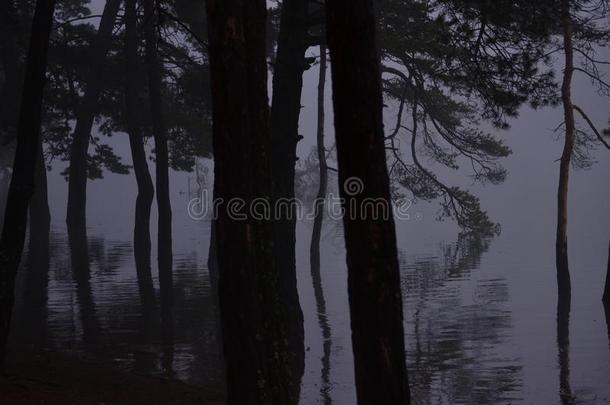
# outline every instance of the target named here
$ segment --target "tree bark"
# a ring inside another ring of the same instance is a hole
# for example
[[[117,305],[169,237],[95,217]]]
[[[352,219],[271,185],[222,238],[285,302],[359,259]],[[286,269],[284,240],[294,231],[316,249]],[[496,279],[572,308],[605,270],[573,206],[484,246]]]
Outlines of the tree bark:
[[[90,62],[85,93],[77,109],[76,122],[70,151],[69,184],[67,212],[67,220],[68,230],[74,237],[82,239],[83,234],[86,238],[86,197],[87,175],[87,151],[95,116],[98,109],[98,100],[103,87],[103,73],[104,61],[112,40],[112,33],[121,0],[107,0],[97,33],[91,45],[90,54]]]
[[[162,99],[162,85],[161,68],[157,48],[157,25],[159,21],[159,17],[155,10],[155,0],[144,0],[144,14],[146,23],[145,30],[145,48],[149,87],[149,94],[155,145],[156,168],[155,166],[158,215],[158,257],[159,277],[162,312],[168,317],[171,310],[173,282],[172,269],[172,216],[169,185],[169,165],[167,131],[164,119],[164,111]]]
[[[309,0],[284,0],[282,4],[278,44],[273,77],[273,94],[271,110],[271,159],[273,178],[274,198],[293,200],[295,196],[294,184],[297,143],[299,139],[299,120],[301,108],[301,96],[303,84],[303,72],[308,66],[305,61],[305,53],[307,49],[308,27],[307,21]],[[276,255],[281,281],[283,300],[290,314],[290,328],[288,333],[291,350],[295,355],[294,372],[301,376],[304,370],[304,336],[303,315],[300,305],[297,287],[295,250],[296,238],[296,219],[293,211],[275,219],[277,240],[276,247]]]
[[[314,203],[314,220],[310,248],[310,268],[318,318],[318,322],[322,332],[323,344],[322,371],[322,382],[320,389],[323,402],[327,404],[331,404],[329,375],[330,371],[331,337],[331,331],[327,316],[326,304],[321,276],[320,253],[320,244],[328,179],[328,170],[326,158],[326,150],[324,144],[324,132],[325,112],[324,103],[327,66],[326,45],[320,45],[320,55],[317,100],[317,153],[319,165],[319,187],[316,199]]]
[[[343,219],[347,254],[348,284],[357,396],[358,404],[409,404],[410,400],[405,358],[402,305],[395,228],[390,202],[390,191],[384,144],[380,63],[376,38],[376,19],[372,0],[326,0],[328,46],[331,52],[333,98],[339,177],[345,212]],[[372,201],[377,201],[376,209],[369,209]]]
[[[125,59],[126,63],[125,92],[125,115],[127,130],[129,137],[131,153],[138,190],[138,194],[136,200],[134,234],[134,255],[141,301],[144,308],[149,308],[154,302],[154,291],[151,270],[151,252],[150,221],[151,207],[154,196],[154,189],[152,179],[149,171],[138,114],[138,73],[139,69],[137,19],[136,0],[125,0]]]
[[[17,145],[10,188],[8,192],[4,224],[0,241],[0,368],[4,363],[4,358],[14,300],[15,278],[23,250],[26,232],[28,207],[35,187],[36,164],[39,148],[43,93],[50,33],[55,5],[55,0],[37,0],[33,19],[28,53],[25,71],[25,76],[17,134]]]
[[[561,7],[565,61],[561,92],[564,111],[565,129],[565,140],[563,152],[560,161],[560,173],[558,191],[558,201],[556,247],[556,260],[558,291],[560,296],[569,296],[571,292],[567,246],[568,188],[570,164],[575,143],[576,134],[574,112],[571,97],[572,76],[574,71],[573,60],[572,27],[570,12],[570,0],[562,0]]]
[[[26,335],[35,343],[44,345],[46,333],[47,309],[47,295],[49,260],[50,254],[50,226],[51,220],[48,202],[48,194],[46,170],[46,165],[41,143],[38,149],[35,173],[35,185],[29,208],[29,240],[27,260],[27,271],[24,285],[23,300],[28,306],[29,319],[26,323]]]
[[[215,162],[214,197],[218,204],[214,227],[219,277],[219,296],[229,404],[297,404],[298,398],[292,367],[294,363],[287,341],[287,317],[294,313],[283,304],[282,285],[276,260],[274,243],[277,239],[272,221],[255,219],[248,208],[256,198],[270,198],[272,191],[270,157],[270,139],[268,127],[267,69],[265,55],[266,6],[265,0],[208,0],[209,53],[211,74],[213,110],[213,143]],[[238,198],[246,204],[231,215],[229,200]]]
[[[572,391],[570,382],[569,329],[571,302],[570,296],[558,300],[557,313],[557,334],[559,373],[559,394],[562,405],[572,405],[575,401]]]

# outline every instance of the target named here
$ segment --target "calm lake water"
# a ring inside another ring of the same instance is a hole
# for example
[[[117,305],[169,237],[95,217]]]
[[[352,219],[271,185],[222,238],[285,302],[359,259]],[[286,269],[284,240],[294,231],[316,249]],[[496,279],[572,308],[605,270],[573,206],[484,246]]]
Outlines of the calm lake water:
[[[571,177],[569,240],[573,293],[570,315],[557,316],[554,254],[555,198],[560,144],[552,133],[560,117],[559,110],[525,111],[505,136],[515,153],[504,162],[510,175],[502,186],[474,187],[464,173],[438,172],[447,181],[473,188],[493,220],[502,224],[502,234],[494,239],[460,238],[452,221],[436,222],[437,204],[421,202],[412,206],[412,219],[397,222],[405,317],[407,360],[411,387],[415,404],[560,404],[561,395],[575,403],[610,404],[610,343],[601,298],[607,262],[610,218],[608,214],[610,163],[606,150],[592,153],[599,162],[589,171],[575,171]],[[216,306],[206,265],[210,222],[190,219],[186,207],[196,184],[193,174],[171,173],[174,240],[174,317],[161,323],[157,308],[141,308],[132,249],[133,209],[135,201],[134,176],[105,175],[105,179],[89,183],[88,208],[90,278],[74,277],[64,223],[67,186],[57,164],[49,174],[50,202],[53,219],[48,276],[32,270],[25,259],[21,270],[12,344],[80,353],[92,362],[111,362],[134,372],[177,378],[223,395],[223,369]],[[302,386],[302,404],[331,403],[352,405],[355,401],[344,251],[340,225],[326,222],[322,244],[322,286],[327,312],[318,315],[309,268],[310,223],[298,224],[297,266],[300,297],[305,316],[307,356]],[[591,109],[590,115],[599,123],[607,122],[607,103],[575,92],[580,104]],[[303,103],[303,133],[314,133],[314,103]],[[304,100],[314,100],[316,71],[307,72]],[[117,151],[128,151],[127,137],[113,137]],[[307,140],[299,148],[302,157],[312,145]],[[153,210],[151,235],[156,235],[156,214]],[[157,269],[152,268],[158,293]],[[327,127],[329,135],[333,124],[330,117]]]

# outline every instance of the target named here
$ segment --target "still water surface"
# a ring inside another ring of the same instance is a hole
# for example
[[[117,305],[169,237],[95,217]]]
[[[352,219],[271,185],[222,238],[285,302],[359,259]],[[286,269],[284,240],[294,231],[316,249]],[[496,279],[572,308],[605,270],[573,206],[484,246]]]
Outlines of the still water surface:
[[[431,228],[439,232],[448,225],[426,222],[426,212],[422,219],[398,224],[410,382],[415,404],[512,404],[560,403],[560,386],[576,403],[610,404],[610,341],[600,300],[603,271],[601,258],[575,255],[579,261],[573,266],[575,290],[569,324],[569,344],[562,343],[559,355],[551,244],[532,245],[526,237],[522,242],[506,231],[498,238],[486,241],[476,237],[457,237],[454,240],[442,240],[424,231]],[[16,312],[17,327],[12,340],[21,344],[80,353],[92,361],[111,362],[133,372],[171,377],[202,386],[220,396],[224,385],[216,305],[206,267],[209,222],[188,219],[185,208],[189,193],[174,193],[174,316],[169,324],[160,322],[157,309],[141,308],[133,261],[130,220],[104,221],[104,203],[92,209],[99,211],[89,230],[90,282],[84,283],[73,276],[65,228],[55,220],[51,236],[48,278],[35,277],[40,268],[30,268],[27,260],[22,267],[19,280],[21,286]],[[309,223],[299,223],[298,234],[301,241],[298,247],[299,287],[306,322],[307,368],[303,379],[302,404],[320,403],[355,404],[345,271],[341,226],[327,222],[322,246],[322,286],[327,313],[316,313],[315,291],[309,273],[307,243],[312,228]],[[28,279],[39,280],[27,291],[23,287]],[[43,302],[47,295],[45,311],[34,303]],[[187,174],[174,174],[187,182]],[[31,299],[37,293],[43,300]]]
[[[472,189],[494,220],[502,224],[502,235],[490,240],[459,237],[454,223],[435,221],[438,205],[421,202],[412,207],[413,219],[397,222],[405,319],[407,361],[414,404],[550,404],[565,403],[610,404],[610,334],[601,303],[610,235],[610,218],[608,214],[610,163],[605,149],[592,154],[597,163],[590,171],[573,171],[570,181],[569,244],[573,292],[570,313],[557,311],[554,257],[555,198],[560,144],[551,130],[561,118],[559,110],[525,111],[506,137],[514,153],[504,162],[510,176],[501,186],[477,187],[461,173],[438,172],[445,181]],[[206,265],[209,239],[209,222],[190,219],[186,207],[197,184],[193,174],[171,172],[174,255],[174,317],[161,323],[158,308],[142,308],[132,252],[133,210],[136,186],[133,177],[107,174],[103,180],[88,183],[89,278],[73,272],[64,221],[67,187],[57,164],[49,174],[49,200],[53,219],[48,273],[32,266],[25,259],[19,275],[20,287],[11,344],[76,352],[93,361],[110,362],[135,372],[177,378],[221,395],[223,391],[223,370],[216,303]],[[353,405],[355,400],[344,251],[340,226],[326,221],[321,248],[322,284],[313,287],[309,267],[310,223],[298,223],[297,266],[300,299],[304,311],[307,353],[302,386],[302,404],[330,403]],[[583,96],[577,89],[576,96],[598,122],[607,121],[607,101]],[[315,104],[305,103],[302,121],[305,133],[314,133]],[[127,137],[116,136],[113,146],[129,160]],[[316,295],[324,297],[325,313],[317,313]],[[299,151],[303,157],[312,146],[306,138]],[[156,214],[153,207],[151,235],[156,235]],[[304,80],[315,84],[316,72],[310,71]],[[153,276],[158,295],[157,270],[153,259]],[[332,134],[332,123],[329,119],[327,131]]]

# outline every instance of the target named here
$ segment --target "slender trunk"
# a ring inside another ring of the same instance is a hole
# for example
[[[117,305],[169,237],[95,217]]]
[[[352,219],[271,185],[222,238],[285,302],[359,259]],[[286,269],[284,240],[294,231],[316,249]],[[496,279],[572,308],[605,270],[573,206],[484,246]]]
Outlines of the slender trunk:
[[[35,187],[36,164],[40,142],[41,112],[50,33],[55,5],[55,0],[38,0],[36,4],[25,71],[25,76],[17,134],[17,146],[14,160],[12,177],[7,199],[4,224],[0,240],[0,368],[4,363],[4,358],[14,300],[15,278],[23,250],[26,232],[28,207]]]
[[[324,102],[327,65],[326,45],[320,45],[320,57],[317,102],[317,153],[319,165],[319,187],[314,206],[314,220],[310,248],[310,268],[318,317],[318,322],[322,331],[323,342],[322,373],[322,383],[320,389],[322,399],[325,404],[331,404],[329,375],[330,369],[331,331],[326,312],[326,305],[321,277],[320,254],[320,244],[328,179],[328,172],[324,142],[324,127],[325,115]]]
[[[317,129],[317,154],[319,165],[319,185],[317,197],[314,203],[314,222],[310,250],[310,261],[312,272],[312,278],[319,279],[320,259],[320,242],[323,218],[323,214],[328,182],[328,171],[326,157],[326,150],[324,144],[324,100],[326,68],[327,63],[326,54],[326,46],[320,45],[320,59],[318,92]]]
[[[75,127],[70,152],[69,181],[67,216],[68,231],[72,233],[79,238],[86,234],[86,197],[87,175],[87,151],[95,116],[98,109],[98,101],[103,85],[102,77],[104,61],[112,40],[112,33],[121,0],[108,0],[104,8],[98,31],[91,45],[89,59],[90,63],[85,92],[77,109]]]
[[[172,219],[169,184],[169,165],[167,131],[165,125],[162,98],[162,85],[161,68],[157,48],[157,26],[159,17],[155,11],[155,0],[144,0],[144,14],[146,23],[145,30],[145,50],[148,75],[150,104],[155,145],[156,169],[156,195],[158,210],[158,262],[161,303],[163,316],[170,316],[172,301]]]
[[[271,130],[271,161],[273,177],[273,194],[276,199],[294,200],[294,184],[297,143],[299,139],[299,120],[301,108],[301,95],[303,84],[303,73],[306,68],[305,53],[307,49],[308,29],[307,21],[309,0],[285,0],[282,4],[278,45],[273,77],[273,93],[270,122]],[[296,240],[296,220],[294,212],[288,212],[275,220],[277,240],[276,245],[276,257],[280,275],[281,289],[283,302],[290,314],[288,336],[291,350],[294,354],[294,374],[302,375],[304,368],[304,336],[303,317],[297,289],[295,248]]]
[[[571,305],[571,297],[566,297],[568,298],[558,300],[557,313],[557,340],[559,356],[558,355],[559,364],[560,400],[563,405],[570,405],[574,403],[574,399],[571,388],[570,379],[569,337],[569,325]]]
[[[568,190],[570,163],[574,147],[576,134],[574,114],[571,97],[572,76],[574,71],[573,60],[572,29],[569,0],[562,0],[562,14],[563,36],[565,56],[565,66],[561,91],[564,111],[565,129],[565,142],[563,152],[560,161],[560,172],[558,192],[557,230],[556,241],[556,261],[558,290],[560,296],[569,296],[571,292],[567,247],[567,240]]]
[[[372,0],[326,0],[328,46],[331,52],[331,60],[336,139],[341,191],[345,212],[343,219],[347,257],[349,298],[357,396],[358,404],[409,404],[410,400],[405,357],[402,304],[394,220],[391,209],[389,181],[384,144],[380,63],[376,37],[376,19]]]
[[[149,171],[138,114],[138,72],[139,60],[137,51],[138,43],[136,0],[125,0],[125,59],[126,63],[125,92],[125,115],[127,130],[129,137],[131,153],[138,190],[135,211],[134,242],[134,254],[141,301],[144,308],[150,308],[154,302],[154,291],[151,270],[151,252],[150,221],[151,207],[154,196],[154,189],[152,179]]]
[[[224,350],[227,376],[228,403],[243,405],[251,404],[288,405],[298,403],[298,397],[292,367],[293,361],[287,342],[287,317],[294,313],[282,304],[281,281],[275,257],[274,242],[278,239],[271,221],[255,219],[249,209],[255,198],[268,198],[272,191],[268,126],[267,69],[265,57],[266,0],[207,0],[213,111],[213,140],[215,163],[214,197],[219,203],[214,227],[219,275],[219,297]],[[246,204],[240,209],[227,203],[234,198],[238,198]]]
[[[207,261],[210,280],[211,285],[216,294],[217,290],[218,282],[218,261],[217,256],[216,237],[213,222],[210,228],[210,237],[208,257],[208,261]]]

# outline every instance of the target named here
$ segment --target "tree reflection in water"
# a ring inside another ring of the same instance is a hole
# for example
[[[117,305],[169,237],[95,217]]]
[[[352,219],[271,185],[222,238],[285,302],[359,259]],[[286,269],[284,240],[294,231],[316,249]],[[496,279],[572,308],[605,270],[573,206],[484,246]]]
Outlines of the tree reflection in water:
[[[460,235],[456,243],[442,247],[442,257],[412,258],[402,255],[403,289],[406,300],[405,305],[407,352],[413,403],[418,404],[495,404],[514,400],[521,387],[521,366],[517,360],[506,356],[498,349],[505,343],[507,333],[511,325],[511,314],[506,308],[508,289],[504,279],[479,277],[476,281],[471,279],[471,273],[479,267],[481,257],[488,249],[491,240],[474,235]]]

